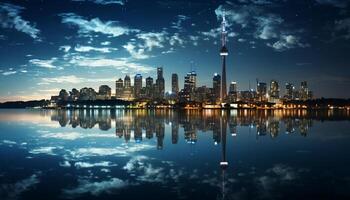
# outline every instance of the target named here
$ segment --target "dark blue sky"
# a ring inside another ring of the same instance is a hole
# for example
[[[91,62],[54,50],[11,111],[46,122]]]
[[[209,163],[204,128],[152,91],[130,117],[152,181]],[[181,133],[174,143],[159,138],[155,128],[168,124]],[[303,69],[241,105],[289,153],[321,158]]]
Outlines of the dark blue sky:
[[[116,79],[127,74],[133,76],[137,73],[141,73],[143,77],[156,76],[155,67],[163,66],[166,82],[166,90],[170,89],[171,73],[178,72],[180,79],[180,87],[183,87],[183,76],[192,69],[196,69],[200,85],[211,86],[213,73],[221,71],[221,64],[218,51],[220,43],[219,27],[223,10],[225,10],[229,32],[228,81],[237,81],[239,90],[247,90],[250,82],[254,87],[257,77],[260,81],[269,83],[271,79],[277,79],[282,88],[287,81],[299,86],[301,80],[306,80],[316,96],[350,98],[350,2],[346,0],[234,0],[230,1],[202,0],[193,1],[155,0],[40,0],[0,1],[0,101],[10,100],[48,98],[62,88],[69,89],[87,86],[96,88],[102,84],[108,84],[114,89]]]

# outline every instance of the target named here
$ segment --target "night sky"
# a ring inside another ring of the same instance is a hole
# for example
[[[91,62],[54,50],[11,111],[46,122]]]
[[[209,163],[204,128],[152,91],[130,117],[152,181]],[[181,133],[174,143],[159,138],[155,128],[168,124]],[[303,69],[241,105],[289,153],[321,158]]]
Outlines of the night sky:
[[[202,0],[193,1],[157,0],[28,0],[8,1],[0,0],[0,101],[37,99],[48,98],[63,88],[70,90],[74,88],[91,87],[98,89],[99,85],[106,84],[115,90],[115,80],[128,74],[132,77],[137,73],[141,73],[144,79],[149,76],[156,77],[156,67],[163,66],[167,91],[171,88],[171,74],[175,72],[179,75],[180,88],[183,88],[183,78],[188,71],[195,70],[198,75],[198,86],[203,85],[212,86],[212,77],[215,72],[221,72],[221,60],[219,56],[220,42],[219,29],[223,10],[228,21],[228,45],[229,53],[227,67],[227,82],[238,81],[238,90],[247,90],[250,84],[253,89],[257,80],[269,83],[271,79],[278,80],[283,94],[285,82],[293,82],[298,88],[301,81],[306,80],[316,97],[329,97],[350,98],[350,1],[346,0],[234,0],[230,1]]]

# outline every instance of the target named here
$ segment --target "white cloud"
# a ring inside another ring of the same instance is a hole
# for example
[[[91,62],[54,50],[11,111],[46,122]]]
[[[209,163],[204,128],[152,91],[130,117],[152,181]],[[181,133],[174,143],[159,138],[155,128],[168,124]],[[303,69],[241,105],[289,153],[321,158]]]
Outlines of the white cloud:
[[[346,18],[346,19],[339,20],[335,22],[335,30],[338,31],[345,31],[345,34],[342,36],[346,39],[350,39],[350,18]]]
[[[0,22],[0,26],[3,28],[12,28],[29,35],[31,37],[36,40],[40,41],[39,35],[40,31],[39,29],[38,29],[32,24],[28,21],[24,20],[19,14],[24,10],[24,7],[19,6],[7,3],[0,3],[0,17],[1,15]]]
[[[39,67],[51,69],[62,69],[57,67],[53,64],[57,59],[58,58],[53,57],[55,58],[48,59],[50,60],[33,59],[29,60],[29,64],[30,63]]]
[[[120,179],[116,178],[112,178],[112,179],[106,181],[96,182],[91,182],[84,180],[80,181],[80,183],[77,188],[64,190],[64,194],[74,197],[84,194],[89,193],[95,196],[97,196],[102,193],[111,193],[113,190],[122,188],[128,186],[128,183]]]
[[[17,73],[17,71],[8,71],[1,73],[5,76],[7,76],[12,75]]]
[[[96,4],[107,5],[114,4],[125,5],[125,4],[124,0],[72,0],[75,1],[88,1],[92,2]]]
[[[155,47],[161,48],[164,47],[164,42],[166,41],[166,37],[168,33],[164,31],[160,32],[156,32],[140,33],[136,35],[137,38],[143,40],[144,44],[140,46],[150,51]]]
[[[175,34],[171,36],[169,41],[170,45],[174,46],[174,45],[178,44],[179,46],[183,46],[184,42],[184,40],[180,38],[180,37],[179,33],[173,33]]]
[[[112,155],[119,156],[126,156],[136,152],[148,150],[153,148],[153,146],[144,144],[139,144],[129,147],[124,147],[120,146],[113,148],[100,148],[96,147],[90,148],[81,148],[74,150],[70,151],[71,156],[75,158],[79,158],[97,156],[114,156]]]
[[[35,154],[42,154],[55,155],[57,154],[53,152],[59,149],[62,149],[62,147],[38,147],[40,148],[33,149],[28,153]]]
[[[268,43],[267,45],[271,47],[277,51],[283,51],[294,48],[298,47],[305,48],[310,46],[309,44],[300,42],[300,39],[297,37],[293,35],[281,35],[279,40],[276,42],[272,44]]]
[[[109,41],[105,41],[100,43],[102,44],[100,45],[106,46],[111,44],[111,42]]]
[[[104,161],[96,163],[81,162],[77,162],[73,165],[77,168],[85,168],[100,167],[105,167],[118,166],[115,164],[110,163],[112,162],[107,161]]]
[[[129,42],[125,45],[123,45],[123,48],[127,50],[130,54],[132,58],[137,59],[146,59],[150,57],[149,55],[145,54],[145,49],[141,48],[137,48],[137,46],[133,43],[135,42]]]
[[[77,77],[73,75],[69,75],[67,76],[62,76],[47,78],[42,78],[42,83],[48,83],[46,84],[53,83],[74,83],[72,84],[80,83],[85,81],[85,79]]]
[[[0,194],[2,198],[7,199],[18,199],[22,193],[26,191],[35,185],[39,183],[39,179],[38,178],[35,174],[27,178],[13,184],[4,184],[3,182],[0,188]]]
[[[81,34],[98,33],[109,35],[115,37],[117,37],[123,35],[127,35],[133,32],[139,32],[139,30],[135,29],[131,29],[127,27],[119,25],[119,22],[115,21],[108,21],[104,22],[102,21],[98,18],[94,18],[90,20],[88,20],[80,16],[73,13],[65,13],[60,15],[62,18],[62,23],[65,23],[70,25],[77,26],[79,29],[78,33],[79,32]]]
[[[190,18],[184,15],[177,15],[177,20],[176,22],[172,22],[172,26],[171,27],[179,30],[182,31],[182,22],[187,20]]]
[[[274,38],[276,38],[279,36],[278,27],[279,25],[283,23],[284,20],[281,18],[277,16],[273,15],[269,15],[267,16],[260,16],[256,18],[257,20],[257,29],[255,33],[255,37],[261,39],[266,40]]]
[[[128,59],[118,59],[98,58],[94,58],[80,57],[71,60],[70,63],[78,66],[85,67],[110,67],[115,68],[119,70],[125,70],[123,71],[133,70],[133,71],[146,73],[154,70],[154,68],[129,61]]]
[[[65,161],[58,164],[62,167],[71,167],[71,165],[69,161]]]
[[[62,45],[64,46],[61,46],[60,45],[59,50],[61,50],[65,52],[69,52],[69,51],[71,48],[71,46],[67,45]]]
[[[116,137],[112,134],[106,133],[89,133],[71,132],[48,132],[42,134],[41,137],[46,138],[50,138],[66,140],[73,140],[85,138],[112,138]],[[57,94],[57,91],[56,92]]]
[[[89,46],[84,46],[78,45],[75,47],[75,51],[80,52],[86,52],[95,51],[103,53],[110,53],[112,51],[117,50],[116,48],[112,48],[104,47],[101,48]]]

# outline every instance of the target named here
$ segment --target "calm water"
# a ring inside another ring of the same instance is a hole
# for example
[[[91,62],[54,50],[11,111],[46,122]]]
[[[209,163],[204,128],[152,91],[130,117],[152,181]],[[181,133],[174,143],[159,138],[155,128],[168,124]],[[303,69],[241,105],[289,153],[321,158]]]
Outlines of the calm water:
[[[66,111],[0,110],[0,199],[176,199],[350,199],[350,112],[316,112],[296,111],[291,112],[274,111],[232,111],[228,112],[216,111],[191,112],[167,111],[136,111],[112,110]],[[220,162],[227,162],[229,166],[220,166]]]

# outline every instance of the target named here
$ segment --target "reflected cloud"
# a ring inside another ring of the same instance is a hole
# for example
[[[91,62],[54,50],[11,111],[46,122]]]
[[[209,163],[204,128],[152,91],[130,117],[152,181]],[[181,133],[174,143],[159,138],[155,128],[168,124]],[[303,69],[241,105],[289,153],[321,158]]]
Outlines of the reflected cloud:
[[[1,184],[0,187],[0,195],[1,199],[6,200],[14,200],[19,199],[19,198],[21,194],[22,193],[28,190],[35,185],[39,183],[38,175],[34,174],[28,178],[21,180],[13,184]]]

